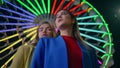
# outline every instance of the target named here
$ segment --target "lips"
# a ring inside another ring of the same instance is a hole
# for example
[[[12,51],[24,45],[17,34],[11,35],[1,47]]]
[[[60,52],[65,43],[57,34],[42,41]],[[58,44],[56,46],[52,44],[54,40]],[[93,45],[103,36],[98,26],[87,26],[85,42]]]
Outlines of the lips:
[[[47,34],[43,34],[43,36],[47,36]]]

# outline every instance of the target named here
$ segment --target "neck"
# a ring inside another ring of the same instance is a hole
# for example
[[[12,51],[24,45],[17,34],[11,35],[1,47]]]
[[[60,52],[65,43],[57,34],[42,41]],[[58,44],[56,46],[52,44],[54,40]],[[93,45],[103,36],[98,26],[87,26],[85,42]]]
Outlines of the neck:
[[[66,28],[68,29],[60,30],[60,35],[63,36],[73,36],[72,33],[72,28]]]

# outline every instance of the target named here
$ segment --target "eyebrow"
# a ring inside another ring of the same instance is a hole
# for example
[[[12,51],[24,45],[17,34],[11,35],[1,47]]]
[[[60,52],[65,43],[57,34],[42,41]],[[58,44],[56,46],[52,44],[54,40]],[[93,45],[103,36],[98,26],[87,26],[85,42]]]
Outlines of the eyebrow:
[[[65,13],[69,14],[70,13],[66,11],[62,11],[61,13],[65,12]],[[57,13],[56,16],[58,15]]]
[[[49,26],[47,27],[45,28],[52,28]],[[41,27],[38,29],[43,28],[45,27]]]

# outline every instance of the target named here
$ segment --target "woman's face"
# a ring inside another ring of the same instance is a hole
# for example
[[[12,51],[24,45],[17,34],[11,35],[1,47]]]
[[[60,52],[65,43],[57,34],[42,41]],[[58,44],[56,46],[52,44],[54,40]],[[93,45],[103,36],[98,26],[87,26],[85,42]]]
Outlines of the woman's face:
[[[44,37],[52,37],[53,34],[52,29],[49,24],[44,24],[40,25],[40,26],[38,30],[38,34],[39,38]]]
[[[62,27],[72,26],[73,24],[73,20],[70,15],[67,11],[62,10],[60,11],[56,14],[56,18],[55,23],[57,28],[60,29]]]

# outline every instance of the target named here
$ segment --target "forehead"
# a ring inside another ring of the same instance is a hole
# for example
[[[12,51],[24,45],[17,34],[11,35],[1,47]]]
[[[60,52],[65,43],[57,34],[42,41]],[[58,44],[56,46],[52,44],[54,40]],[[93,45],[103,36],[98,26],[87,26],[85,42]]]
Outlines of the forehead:
[[[63,12],[68,12],[64,10],[60,10],[60,12],[59,10],[57,14],[59,14]]]
[[[51,27],[50,24],[46,23],[42,24],[38,27],[40,28],[43,27],[41,28]]]

